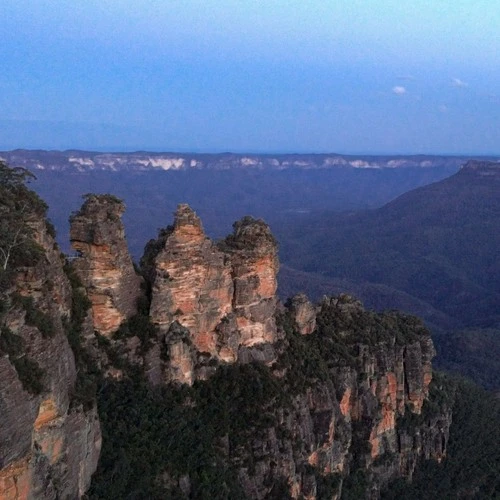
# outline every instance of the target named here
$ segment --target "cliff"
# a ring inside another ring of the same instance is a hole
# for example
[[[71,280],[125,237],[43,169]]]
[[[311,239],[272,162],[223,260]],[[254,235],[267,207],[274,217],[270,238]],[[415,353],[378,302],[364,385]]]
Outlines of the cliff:
[[[396,314],[379,315],[364,310],[359,302],[347,296],[323,299],[317,310],[317,327],[314,332],[304,331],[297,322],[297,302],[304,304],[303,297],[293,300],[278,318],[284,335],[277,364],[273,367],[274,373],[280,380],[280,392],[291,395],[288,401],[275,402],[274,423],[251,442],[252,466],[239,468],[238,475],[244,490],[249,498],[268,498],[276,482],[287,484],[292,498],[324,498],[325,481],[329,482],[332,496],[355,492],[376,499],[388,481],[396,477],[411,478],[419,460],[423,458],[441,461],[445,454],[451,420],[450,408],[428,403],[429,387],[432,377],[430,361],[434,352],[429,332],[414,318]],[[236,450],[229,449],[230,463]]]
[[[3,249],[13,247],[13,255],[1,272],[0,305],[0,404],[2,416],[0,420],[0,498],[9,500],[71,498],[81,497],[88,488],[99,457],[101,436],[96,408],[83,408],[74,397],[77,380],[75,359],[67,337],[68,322],[72,314],[72,289],[63,269],[63,260],[53,237],[52,230],[45,220],[45,204],[18,182],[2,176],[1,191],[2,230],[9,219],[24,236],[13,246],[12,233],[1,232],[0,244]]]
[[[444,165],[457,168],[466,161],[469,157],[419,155],[397,156],[377,156],[369,155],[355,156],[336,154],[283,154],[279,155],[222,153],[218,154],[168,153],[139,152],[131,153],[101,153],[74,150],[66,151],[23,150],[19,149],[12,151],[0,151],[0,155],[11,165],[28,168],[36,171],[79,172],[106,171],[114,172],[145,171],[209,170],[214,171],[236,169],[247,170],[324,169],[347,168],[358,169],[403,169],[416,168],[427,169],[438,168]]]
[[[80,498],[87,490],[100,453],[100,424],[104,427],[106,439],[89,494],[91,498],[138,496],[154,498],[218,497],[222,494],[236,498],[339,498],[345,494],[377,499],[383,487],[396,477],[411,478],[420,459],[442,460],[446,453],[451,414],[442,386],[432,380],[433,345],[429,333],[417,319],[396,313],[378,314],[364,310],[358,301],[346,295],[326,299],[314,306],[303,294],[282,305],[276,299],[278,263],[276,242],[265,222],[247,216],[233,225],[233,234],[215,244],[205,235],[201,221],[188,205],[179,205],[173,225],[161,230],[158,239],[148,242],[141,264],[145,292],[128,253],[121,218],[125,206],[112,196],[91,196],[72,218],[71,240],[79,255],[66,268],[44,218],[45,206],[26,214],[25,245],[8,264],[2,279],[0,395],[4,410],[0,428],[0,498]],[[97,388],[99,416],[94,408]]]
[[[163,452],[161,443],[155,453],[161,466],[150,482],[161,481],[163,494],[188,496],[200,487],[200,477],[189,468],[191,460],[214,462],[234,481],[232,494],[250,498],[286,497],[299,498],[331,498],[356,489],[371,498],[378,498],[382,488],[396,477],[411,478],[420,459],[442,460],[445,455],[451,417],[447,404],[434,402],[441,389],[434,383],[431,395],[433,345],[429,333],[417,319],[394,313],[380,315],[364,310],[359,302],[345,295],[326,299],[315,307],[304,295],[292,298],[286,306],[278,306],[276,297],[277,245],[266,223],[247,217],[234,224],[233,234],[216,244],[205,235],[201,221],[188,205],[179,205],[173,224],[160,232],[158,239],[148,242],[141,264],[150,299],[149,319],[156,331],[134,356],[129,355],[134,337],[115,336],[112,341],[129,360],[143,367],[145,375],[158,386],[169,382],[168,391],[157,403],[162,410],[153,410],[153,415],[162,414],[157,432],[173,447],[182,447],[182,453]],[[181,444],[192,437],[201,441],[197,447],[215,450],[213,458],[192,458],[193,448]],[[107,410],[107,426],[119,426],[114,409]],[[120,392],[126,380],[109,385],[107,390]],[[183,432],[172,426],[172,422],[183,422]],[[107,482],[105,468],[100,470],[100,481]],[[127,386],[127,399],[136,388]],[[147,408],[157,396],[150,394]],[[214,471],[214,486],[220,478]],[[203,436],[193,429],[203,428]],[[211,465],[204,471],[211,475]]]
[[[381,315],[364,310],[358,302],[346,295],[324,300],[315,310],[317,326],[313,332],[303,335],[295,321],[292,307],[281,308],[277,315],[276,361],[267,366],[261,363],[220,363],[207,379],[155,388],[135,380],[109,381],[101,393],[101,414],[111,442],[107,446],[91,492],[97,497],[105,493],[119,499],[130,492],[159,497],[190,498],[219,498],[223,492],[229,498],[374,498],[379,498],[381,491],[393,478],[411,479],[419,463],[425,459],[440,461],[445,457],[451,419],[450,407],[440,380],[432,381],[429,361],[434,352],[428,332],[416,318],[392,313]],[[141,437],[136,449],[133,444],[124,455],[116,452],[126,435]],[[189,331],[175,322],[169,334],[185,339],[189,337]],[[116,467],[131,470],[131,478],[112,482]],[[128,403],[126,415],[118,411],[124,401]],[[145,443],[155,443],[150,451]]]

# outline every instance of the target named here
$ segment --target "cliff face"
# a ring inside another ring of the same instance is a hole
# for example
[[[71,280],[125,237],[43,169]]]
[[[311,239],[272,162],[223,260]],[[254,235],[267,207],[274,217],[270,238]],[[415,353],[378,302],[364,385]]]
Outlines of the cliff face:
[[[140,295],[140,287],[141,279],[136,275],[126,242],[124,229],[121,217],[125,209],[123,202],[109,195],[89,195],[80,211],[71,217],[70,237],[72,246],[79,254],[79,258],[75,259],[74,266],[84,285],[92,304],[93,321],[95,330],[103,335],[108,336],[118,328],[123,321],[137,313],[137,300]]]
[[[170,353],[168,379],[191,383],[197,378],[205,378],[207,369],[197,370],[200,356],[228,363],[258,357],[269,362],[275,356],[269,346],[277,340],[277,333],[274,315],[276,307],[276,277],[278,269],[277,246],[267,225],[261,221],[246,218],[235,224],[233,234],[217,245],[206,237],[200,220],[188,205],[180,205],[175,215],[174,227],[160,235],[159,240],[150,242],[148,264],[152,282],[150,318],[165,334],[164,340]],[[167,334],[175,322],[188,330],[189,335],[183,337]]]
[[[272,492],[269,486],[284,478],[292,498],[322,498],[325,481],[331,484],[330,493],[339,499],[342,489],[352,492],[359,482],[359,492],[369,498],[378,498],[382,487],[397,476],[411,478],[420,458],[440,460],[445,456],[451,418],[450,408],[428,401],[432,376],[430,360],[434,352],[429,332],[413,318],[397,315],[379,315],[365,311],[360,303],[346,296],[323,300],[317,311],[317,329],[312,333],[300,326],[304,315],[296,312],[307,310],[308,325],[312,321],[310,306],[305,307],[304,297],[296,297],[281,317],[280,323],[286,332],[282,353],[274,370],[284,383],[283,390],[295,393],[290,404],[275,409],[275,423],[250,444],[253,456],[252,468],[239,468],[239,478],[249,498],[266,498]]]
[[[279,268],[277,253],[277,244],[268,226],[262,221],[246,217],[234,224],[234,233],[227,238],[223,247],[228,251],[232,267],[232,275],[234,282],[234,289],[233,306],[238,328],[241,333],[241,345],[245,347],[251,347],[258,344],[275,342],[277,338],[274,315],[276,304],[277,275]]]
[[[95,409],[86,410],[71,402],[76,380],[75,360],[66,335],[67,318],[71,316],[72,290],[63,269],[63,264],[58,247],[48,232],[44,218],[38,214],[29,217],[33,241],[37,246],[38,258],[15,269],[2,295],[3,312],[0,316],[0,403],[2,416],[0,423],[0,499],[48,499],[81,497],[90,484],[90,478],[97,465],[101,440],[99,420]]]

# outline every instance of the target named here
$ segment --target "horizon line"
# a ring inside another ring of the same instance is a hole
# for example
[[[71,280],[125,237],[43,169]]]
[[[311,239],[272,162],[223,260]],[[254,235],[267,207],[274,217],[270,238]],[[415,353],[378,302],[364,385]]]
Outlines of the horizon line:
[[[387,156],[416,156],[439,157],[469,157],[474,156],[500,158],[500,153],[485,152],[453,153],[440,152],[438,153],[414,152],[351,152],[317,151],[308,150],[300,151],[269,150],[263,151],[255,150],[251,151],[247,150],[222,150],[212,149],[208,150],[190,149],[181,148],[177,149],[141,148],[119,147],[99,148],[81,148],[77,147],[65,148],[15,147],[17,148],[1,148],[0,153],[12,153],[18,151],[25,151],[34,152],[38,151],[64,153],[77,152],[104,154],[170,154],[217,155],[263,155],[267,156],[272,155],[306,155],[359,156],[372,156],[376,157]]]

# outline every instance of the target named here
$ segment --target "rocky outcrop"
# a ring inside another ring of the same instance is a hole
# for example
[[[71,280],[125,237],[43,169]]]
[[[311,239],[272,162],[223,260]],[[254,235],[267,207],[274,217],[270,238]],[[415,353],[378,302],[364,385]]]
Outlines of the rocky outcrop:
[[[179,205],[172,228],[162,231],[158,240],[149,242],[143,262],[146,273],[152,279],[150,316],[153,323],[159,326],[162,332],[167,333],[175,321],[189,331],[189,340],[198,355],[208,355],[219,362],[232,363],[240,359],[250,360],[259,358],[269,361],[274,359],[274,353],[267,346],[275,342],[277,333],[274,315],[276,307],[276,277],[278,270],[277,245],[265,222],[247,217],[235,224],[233,234],[216,246],[205,234],[200,219],[188,205]],[[190,383],[197,378],[204,378],[210,370],[196,368],[197,363],[191,348],[189,356],[185,340],[181,341],[175,336],[165,335],[164,341],[170,353],[167,379]]]
[[[229,236],[221,247],[225,249],[230,257],[234,287],[233,307],[239,331],[241,335],[241,345],[245,347],[251,347],[257,344],[272,343],[277,340],[274,314],[276,306],[277,275],[279,268],[276,241],[272,235],[269,227],[261,220],[256,220],[250,217],[245,217],[234,224],[233,234]]]
[[[252,451],[252,472],[246,467],[239,468],[238,477],[249,498],[268,498],[277,482],[287,485],[285,489],[292,498],[322,498],[318,488],[320,477],[323,487],[327,481],[339,499],[343,489],[353,488],[350,477],[362,476],[366,498],[378,498],[381,490],[390,480],[401,476],[411,478],[420,458],[440,460],[445,456],[451,420],[450,408],[428,400],[432,375],[427,364],[434,351],[429,333],[416,319],[396,314],[380,315],[365,311],[359,302],[347,296],[324,299],[319,309],[317,329],[305,337],[301,345],[287,344],[274,372],[285,383],[281,390],[296,392],[289,404],[275,409],[275,424],[258,434],[249,447]],[[298,335],[302,333],[296,321],[298,304],[304,304],[303,298],[291,302],[281,321],[282,326],[292,323]],[[312,367],[310,372],[295,364],[301,359]],[[294,383],[306,386],[302,389],[292,389]],[[288,341],[293,340],[288,326]],[[323,350],[313,353],[317,345]],[[296,360],[289,365],[288,359]],[[229,456],[230,464],[235,458]]]
[[[265,222],[247,216],[235,224],[233,233],[217,245],[206,236],[199,218],[188,205],[179,205],[173,226],[161,231],[158,240],[149,242],[142,263],[151,308],[136,305],[141,293],[141,279],[136,275],[127,249],[121,217],[125,206],[112,196],[90,196],[72,220],[71,239],[78,256],[72,267],[83,283],[63,270],[63,260],[41,214],[29,218],[31,240],[24,262],[0,280],[0,499],[82,498],[88,488],[99,457],[102,434],[92,391],[84,400],[78,389],[90,381],[81,379],[89,362],[95,372],[117,378],[130,378],[148,398],[165,397],[166,391],[144,391],[139,369],[154,384],[171,383],[169,405],[180,405],[171,415],[186,417],[175,439],[194,438],[209,423],[203,446],[209,445],[208,465],[226,468],[248,498],[338,498],[353,491],[377,500],[381,490],[392,478],[411,477],[421,458],[440,460],[445,456],[451,417],[450,410],[431,371],[434,349],[428,330],[415,318],[395,313],[378,314],[364,310],[360,302],[346,295],[326,298],[316,307],[303,294],[278,307],[276,296],[278,263],[276,242]],[[206,480],[202,469],[189,476],[189,465],[168,470],[161,465],[154,485],[190,494],[192,483]],[[145,421],[162,415],[162,406],[153,406]],[[176,448],[175,461],[191,450]],[[86,316],[86,293],[90,299],[91,313]],[[108,338],[93,336],[94,330]],[[214,379],[224,390],[213,387]],[[195,385],[188,390],[180,384]]]
[[[310,334],[316,329],[316,309],[312,303],[309,300],[305,294],[297,294],[290,300],[289,309],[301,334],[306,335]]]
[[[9,287],[2,296],[3,312],[0,316],[0,402],[2,417],[0,421],[0,499],[48,499],[81,497],[89,486],[91,476],[96,469],[101,440],[99,420],[95,409],[85,410],[72,400],[77,375],[74,356],[67,339],[66,329],[71,313],[72,290],[64,271],[60,252],[43,219],[37,216],[28,221],[33,231],[33,245],[37,245],[37,258],[13,271]]]
[[[123,321],[137,313],[137,301],[141,293],[140,287],[141,279],[135,272],[127,246],[124,229],[121,217],[125,209],[123,202],[110,195],[88,195],[80,211],[70,217],[70,237],[72,246],[78,255],[73,264],[86,289],[92,304],[93,321],[95,330],[101,334],[108,336],[118,328]]]
[[[234,290],[230,265],[226,257],[205,235],[201,222],[194,212],[186,205],[180,205],[176,213],[174,227],[155,259],[155,273],[152,293],[150,315],[153,322],[166,331],[175,320],[190,331],[192,341],[198,351],[218,356],[216,328],[232,310],[232,301]],[[234,360],[236,353],[229,353],[225,356]]]

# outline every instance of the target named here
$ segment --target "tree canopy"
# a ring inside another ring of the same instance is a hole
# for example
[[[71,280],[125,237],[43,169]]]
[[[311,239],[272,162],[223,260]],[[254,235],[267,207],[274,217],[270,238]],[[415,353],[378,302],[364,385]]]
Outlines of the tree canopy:
[[[24,264],[41,252],[33,240],[33,230],[30,224],[36,216],[45,216],[47,205],[40,199],[36,193],[26,187],[26,183],[35,178],[34,174],[23,168],[10,168],[5,162],[0,160],[0,271],[5,272],[12,266]]]

